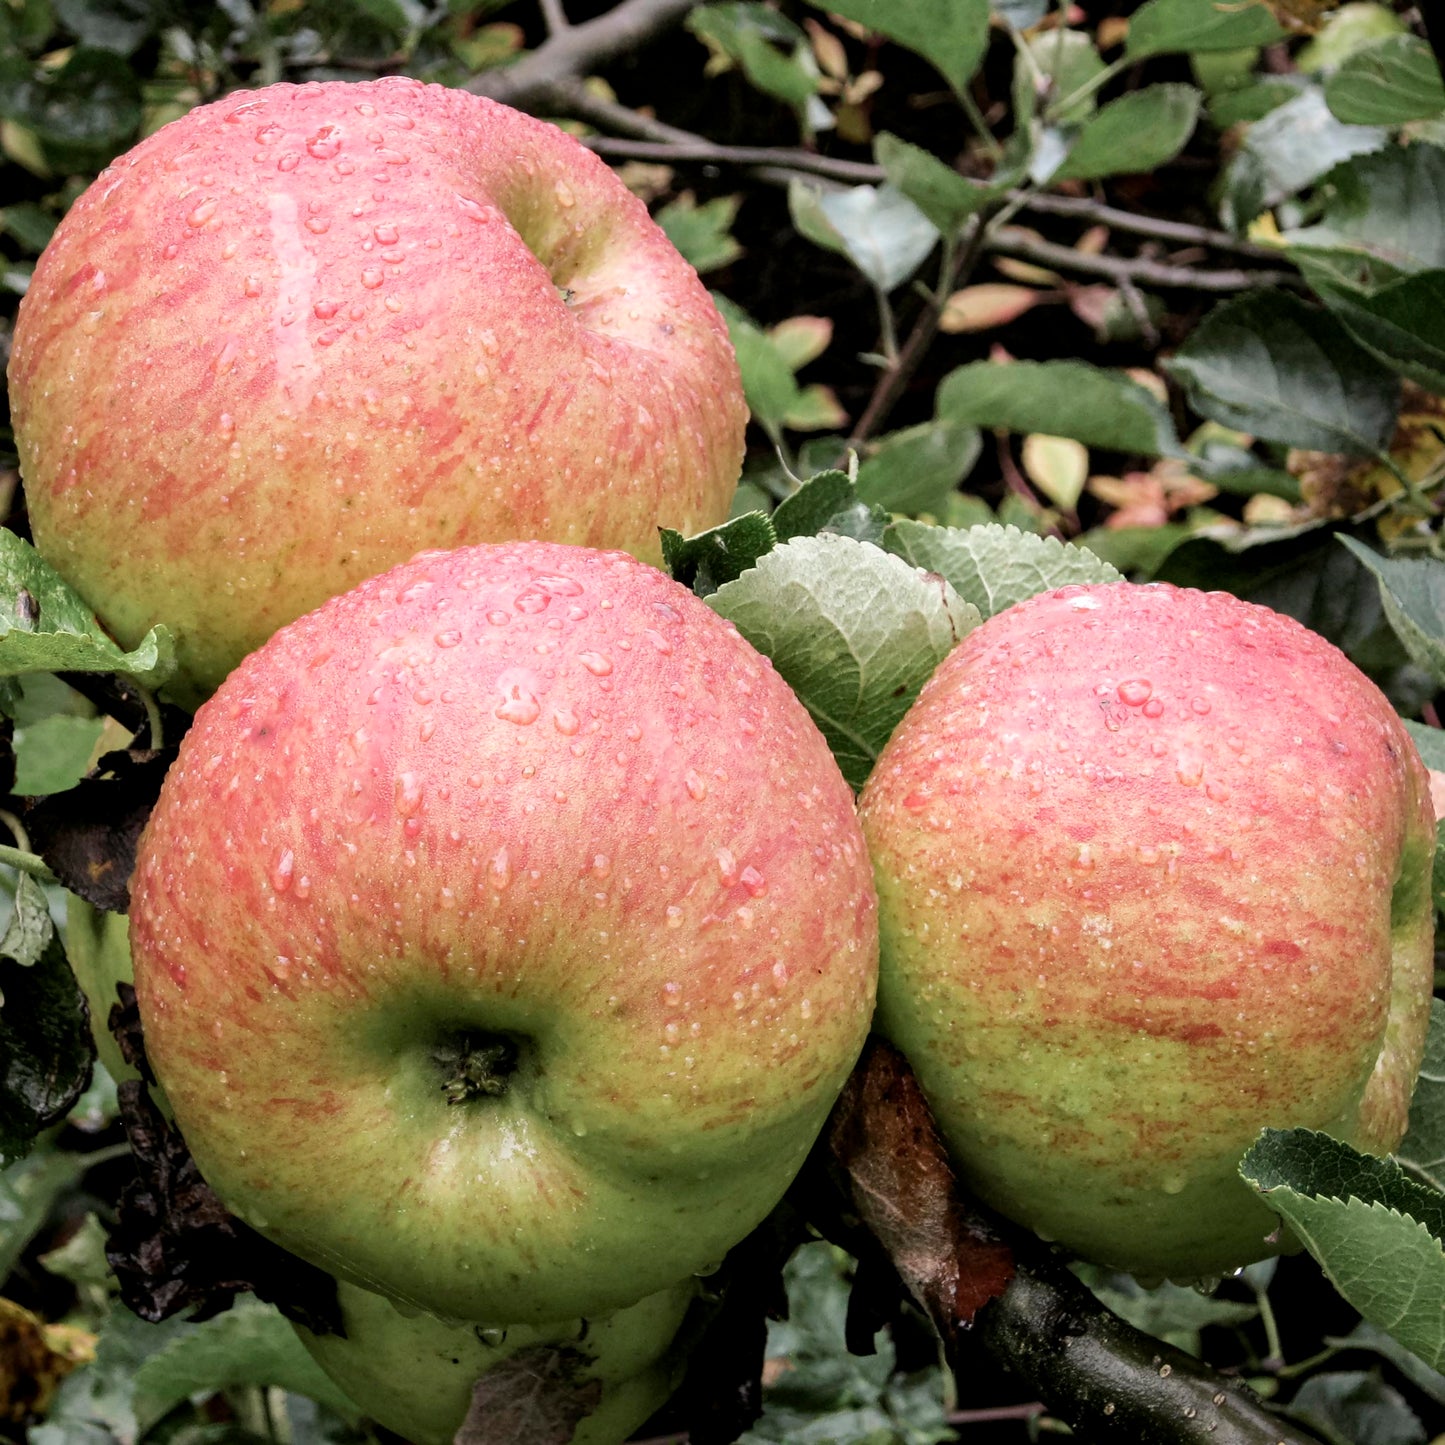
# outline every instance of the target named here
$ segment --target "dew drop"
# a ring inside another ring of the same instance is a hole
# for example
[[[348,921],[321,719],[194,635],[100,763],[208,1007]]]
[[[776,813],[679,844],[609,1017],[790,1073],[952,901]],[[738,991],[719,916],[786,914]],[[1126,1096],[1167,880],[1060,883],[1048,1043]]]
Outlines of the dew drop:
[[[564,736],[574,736],[580,729],[580,720],[577,714],[567,709],[557,709],[553,715],[553,722],[557,732]]]
[[[499,609],[495,609],[487,612],[487,619],[490,624],[497,626],[503,626],[507,624],[509,620],[509,616],[506,612]]]
[[[337,127],[330,125],[323,125],[306,141],[306,150],[313,158],[325,160],[334,158],[341,149],[341,134]]]
[[[374,227],[373,234],[376,241],[381,245],[388,246],[396,244],[399,238],[398,229],[393,225],[382,224]]]
[[[737,882],[738,876],[736,859],[729,849],[722,848],[717,851],[715,856],[721,880],[725,885],[730,887]]]
[[[1144,716],[1153,719],[1160,717],[1164,711],[1164,704],[1159,698],[1152,698],[1144,704],[1142,709]]]
[[[739,876],[742,883],[749,893],[755,898],[762,897],[767,893],[768,885],[764,876],[755,868],[750,865],[744,868]]]
[[[495,710],[495,716],[501,720],[523,726],[532,724],[540,714],[540,705],[534,693],[520,682],[515,681],[503,686],[503,700]]]
[[[396,779],[395,792],[395,808],[398,815],[404,818],[414,817],[421,808],[423,793],[423,784],[414,772],[404,772]]]
[[[296,169],[300,161],[300,155],[291,151],[278,158],[277,169],[283,172],[290,172]]]
[[[1121,682],[1117,688],[1117,695],[1122,702],[1129,706],[1141,706],[1149,700],[1152,694],[1152,683],[1146,679],[1136,678]]]
[[[688,794],[696,801],[701,801],[706,798],[708,790],[706,780],[694,770],[690,769],[685,773],[684,782]]]
[[[289,890],[292,884],[294,872],[294,856],[292,850],[284,850],[275,861],[270,872],[270,879],[273,889],[278,893],[284,893]]]
[[[437,633],[434,638],[435,645],[440,648],[447,649],[457,646],[462,640],[462,632],[455,630],[445,630]]]
[[[510,884],[512,877],[511,861],[508,850],[504,845],[490,859],[488,867],[488,881],[496,891],[504,891]]]
[[[339,309],[339,303],[329,300],[319,300],[313,306],[313,313],[319,320],[330,320],[336,315]]]
[[[363,287],[367,289],[375,289],[383,285],[384,275],[380,268],[374,267],[366,267],[361,271],[360,280]]]
[[[586,669],[595,676],[602,677],[610,675],[613,670],[613,663],[606,655],[592,651],[579,653],[579,660]]]
[[[215,213],[217,208],[217,201],[213,198],[207,198],[198,203],[189,213],[186,217],[186,223],[189,227],[197,229],[205,225]]]
[[[534,615],[544,611],[550,604],[551,596],[545,588],[533,583],[522,590],[514,600],[514,607],[525,614]]]

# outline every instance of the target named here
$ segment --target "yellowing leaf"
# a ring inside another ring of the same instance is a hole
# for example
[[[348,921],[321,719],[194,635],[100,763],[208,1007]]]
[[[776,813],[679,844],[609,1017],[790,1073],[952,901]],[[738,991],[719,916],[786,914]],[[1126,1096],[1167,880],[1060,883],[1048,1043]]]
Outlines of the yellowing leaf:
[[[800,315],[785,319],[769,329],[768,337],[794,373],[821,355],[832,341],[833,323],[830,318],[810,315]]]
[[[1009,257],[995,256],[993,260],[994,268],[1001,274],[1017,282],[1034,286],[1052,286],[1058,284],[1061,279],[1057,273],[1046,268]]]
[[[939,321],[939,330],[952,334],[979,332],[1008,324],[1032,308],[1041,297],[1041,293],[1029,287],[1002,283],[985,283],[960,289],[947,299]]]
[[[1030,481],[1057,506],[1065,510],[1072,510],[1076,505],[1088,476],[1089,453],[1086,447],[1075,439],[1032,434],[1024,438],[1021,451],[1023,468]]]
[[[819,383],[802,388],[797,400],[784,416],[784,425],[790,429],[800,431],[821,431],[838,429],[847,425],[849,418],[831,388]]]

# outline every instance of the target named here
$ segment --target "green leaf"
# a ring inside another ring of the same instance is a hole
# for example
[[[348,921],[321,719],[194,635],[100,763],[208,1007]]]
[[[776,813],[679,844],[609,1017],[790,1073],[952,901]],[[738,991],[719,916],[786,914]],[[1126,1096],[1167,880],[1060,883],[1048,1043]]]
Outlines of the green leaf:
[[[39,961],[55,934],[55,930],[44,889],[37,880],[25,873],[18,873],[10,918],[0,942],[0,958],[13,960],[19,966],[30,967]]]
[[[1338,1348],[1366,1350],[1376,1353],[1389,1361],[1432,1400],[1445,1406],[1445,1375],[1432,1369],[1383,1331],[1363,1320],[1346,1337],[1326,1337],[1325,1343]]]
[[[56,17],[82,44],[116,52],[121,55],[131,55],[158,26],[161,9],[149,0],[53,0]]]
[[[861,787],[884,743],[942,657],[980,620],[977,612],[940,578],[930,578],[874,546],[841,536],[796,537],[760,559],[756,567],[707,598],[711,606],[769,658],[818,723],[850,784]]]
[[[1269,45],[1286,35],[1262,0],[1245,0],[1245,4],[1229,0],[1149,0],[1132,15],[1124,54],[1130,61],[1160,54],[1228,50]]]
[[[1324,1134],[1302,1129],[1284,1131],[1267,1129],[1241,1160],[1240,1173],[1291,1228],[1349,1303],[1437,1370],[1445,1359],[1445,1196],[1412,1178],[1395,1161],[1374,1158]]]
[[[1445,211],[1445,150],[1429,144],[1418,144],[1358,157],[1334,168],[1321,185],[1324,208],[1317,224],[1285,233],[1293,259],[1331,265],[1332,278],[1355,286],[1371,286],[1421,271],[1445,269],[1445,229],[1438,220]]]
[[[1438,65],[1428,44],[1412,35],[1401,35],[1377,42],[1349,56],[1325,82],[1324,92],[1327,105],[1336,118],[1347,123],[1391,126],[1434,116],[1445,110],[1445,88]]]
[[[861,500],[854,484],[843,471],[827,470],[814,475],[776,506],[771,518],[778,542],[783,543],[801,536],[812,536],[826,531],[874,543],[881,537],[889,521],[884,511]]]
[[[1094,179],[1110,175],[1151,171],[1179,154],[1195,128],[1201,96],[1198,90],[1186,84],[1167,83],[1147,87],[1115,99],[1084,124],[1066,159],[1054,174],[1055,179]]]
[[[799,402],[800,391],[788,362],[766,335],[741,308],[719,293],[713,292],[713,299],[726,323],[741,373],[746,400],[755,420],[775,439],[780,435],[787,415]]]
[[[1295,55],[1296,66],[1302,71],[1310,73],[1334,69],[1359,50],[1379,40],[1406,33],[1404,23],[1387,6],[1368,0],[1354,0],[1325,16],[1323,26]]]
[[[1154,396],[1121,373],[1104,370],[1079,361],[1006,362],[971,362],[950,373],[939,386],[936,407],[939,415],[984,427],[1071,437],[1091,447],[1149,455],[1173,454],[1179,447],[1169,415]]]
[[[1186,388],[1191,406],[1200,414],[1256,436],[1296,447],[1360,455],[1377,455],[1393,435],[1399,382],[1349,336],[1336,319],[1286,292],[1256,292],[1214,308],[1166,367]]]
[[[1057,538],[1037,536],[1010,526],[984,525],[965,529],[933,526],[908,519],[893,523],[885,538],[884,547],[917,567],[946,578],[961,598],[975,606],[985,619],[1037,594],[1071,584],[1109,583],[1124,580],[1116,569],[1081,546],[1065,546]]]
[[[16,730],[14,740],[16,759],[16,780],[14,792],[22,796],[41,796],[65,790],[75,785],[84,774],[95,746],[104,728],[103,719],[57,715]]]
[[[0,227],[33,254],[38,255],[48,243],[58,223],[56,216],[41,206],[31,203],[21,203],[0,209]]]
[[[52,934],[40,958],[28,967],[0,958],[0,1092],[0,1162],[7,1163],[24,1155],[37,1133],[62,1119],[89,1084],[95,1052],[86,1001],[71,971],[60,939]]]
[[[1385,128],[1353,126],[1336,119],[1330,112],[1320,89],[1312,86],[1302,90],[1295,98],[1274,108],[1250,126],[1237,163],[1252,164],[1258,168],[1264,206],[1272,206],[1315,182],[1337,165],[1357,155],[1380,150],[1390,144],[1389,132]]]
[[[354,1417],[357,1409],[316,1364],[278,1309],[249,1296],[240,1296],[227,1312],[181,1333],[146,1358],[136,1371],[134,1409],[143,1430],[192,1394],[210,1394],[243,1386],[278,1387],[315,1399],[342,1414]]]
[[[809,0],[821,9],[852,19],[919,54],[936,66],[956,92],[962,92],[979,66],[989,41],[989,0]]]
[[[174,645],[166,627],[154,626],[137,648],[127,654],[109,638],[92,612],[29,544],[7,529],[0,528],[0,677],[40,671],[113,672],[128,676],[151,689],[166,681],[175,671]]]
[[[725,3],[698,7],[690,13],[685,24],[694,34],[711,42],[740,66],[749,81],[757,88],[799,109],[817,92],[817,71],[800,59],[798,48],[805,38],[801,29],[777,12],[760,3]]]
[[[0,1281],[8,1278],[25,1249],[42,1228],[56,1202],[79,1183],[90,1163],[83,1154],[38,1151],[29,1158],[0,1170]]]
[[[1445,771],[1445,730],[1410,720],[1403,719],[1404,725],[1414,741],[1427,768],[1435,770]]]
[[[1083,121],[1098,108],[1095,90],[1072,99],[1104,73],[1106,67],[1087,32],[1071,29],[1055,30],[1024,37],[1015,54],[1011,91],[1016,113],[1016,125],[1026,127],[1043,103],[1050,124],[1073,125]],[[1040,76],[1044,83],[1040,94]]]
[[[1431,1002],[1431,1014],[1422,1066],[1411,1103],[1408,1132],[1395,1152],[1396,1157],[1427,1177],[1438,1188],[1445,1189],[1445,1000],[1434,998]]]
[[[1288,1407],[1287,1413],[1319,1433],[1327,1440],[1357,1442],[1361,1445],[1426,1445],[1426,1429],[1398,1391],[1374,1374],[1363,1372],[1330,1372],[1312,1376],[1301,1385]]]
[[[1197,1289],[1168,1283],[1148,1289],[1130,1276],[1085,1266],[1075,1268],[1091,1290],[1107,1307],[1136,1328],[1198,1356],[1200,1352],[1200,1331],[1205,1327],[1243,1324],[1258,1316],[1258,1306],[1237,1301],[1213,1298]]]
[[[816,243],[845,254],[875,287],[887,293],[909,278],[937,244],[940,235],[930,220],[904,193],[889,184],[878,187],[863,185],[841,190],[822,190],[806,182],[794,181],[789,188],[790,211],[800,232]]]
[[[1341,534],[1337,537],[1377,579],[1385,615],[1414,662],[1432,675],[1438,683],[1445,684],[1445,560],[1419,558],[1387,559],[1355,539]]]
[[[914,513],[936,511],[974,466],[982,447],[978,429],[945,416],[880,437],[870,455],[860,464],[858,476],[859,497],[892,512]]]
[[[699,597],[706,597],[754,566],[759,558],[772,550],[777,540],[771,519],[763,512],[751,512],[732,519],[722,525],[686,539],[671,529],[659,528],[665,565],[675,580],[691,588]]]
[[[730,233],[742,200],[740,195],[719,196],[699,206],[691,193],[686,193],[658,211],[654,218],[680,254],[701,274],[727,266],[742,256],[742,248]]]
[[[890,184],[914,204],[942,236],[956,235],[970,217],[984,209],[1020,178],[1011,172],[984,183],[967,178],[927,151],[886,132],[879,135],[875,142],[875,159],[883,168]]]
[[[1414,274],[1368,292],[1332,283],[1318,275],[1313,278],[1317,289],[1329,308],[1364,348],[1393,370],[1437,394],[1445,394],[1445,269]]]
[[[0,67],[0,117],[17,122],[35,135],[49,164],[59,171],[98,170],[135,139],[143,116],[139,83],[125,59],[109,50],[78,46],[58,71],[31,71],[25,66]]]

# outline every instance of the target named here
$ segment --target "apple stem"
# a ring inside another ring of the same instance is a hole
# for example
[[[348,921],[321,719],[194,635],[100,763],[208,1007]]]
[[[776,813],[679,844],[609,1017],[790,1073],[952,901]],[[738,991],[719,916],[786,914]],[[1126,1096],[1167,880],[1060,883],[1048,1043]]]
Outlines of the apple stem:
[[[510,1078],[517,1066],[518,1049],[513,1041],[502,1036],[486,1035],[459,1040],[454,1054],[449,1050],[438,1059],[449,1070],[442,1086],[447,1102],[454,1105],[479,1097],[498,1097],[506,1093]]]

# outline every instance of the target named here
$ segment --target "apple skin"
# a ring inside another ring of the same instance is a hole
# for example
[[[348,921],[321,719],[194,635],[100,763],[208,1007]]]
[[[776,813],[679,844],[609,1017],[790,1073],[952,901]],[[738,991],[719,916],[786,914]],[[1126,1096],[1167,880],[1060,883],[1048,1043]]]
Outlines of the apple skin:
[[[130,943],[149,1057],[202,1172],[232,1210],[282,1245],[345,1279],[450,1318],[511,1323],[553,1322],[623,1306],[715,1263],[770,1211],[801,1164],[861,1048],[872,1015],[877,959],[876,894],[851,795],[819,731],[769,662],[685,588],[628,556],[537,542],[424,554],[298,620],[245,661],[195,717],[142,838],[132,888]],[[459,1083],[456,1050],[504,1039],[518,1054],[499,1094],[448,1104],[443,1088]]]
[[[464,92],[393,76],[372,82],[284,85],[231,95],[174,121],[115,161],[76,202],[40,259],[17,320],[9,377],[16,436],[36,546],[128,647],[161,621],[175,632],[183,671],[169,692],[192,708],[239,660],[283,624],[423,548],[534,537],[624,550],[658,561],[658,524],[693,532],[725,521],[740,468],[746,411],[727,330],[694,272],[608,166],[559,128]]]
[[[489,1370],[523,1349],[553,1344],[574,1350],[587,1361],[579,1368],[579,1381],[600,1381],[603,1390],[596,1408],[578,1425],[570,1445],[620,1445],[665,1402],[679,1383],[684,1360],[673,1344],[697,1290],[691,1280],[610,1314],[588,1320],[508,1328],[489,1343],[478,1326],[413,1311],[403,1312],[382,1296],[344,1283],[337,1289],[346,1335],[315,1335],[301,1325],[292,1326],[317,1363],[365,1414],[416,1445],[451,1445],[468,1414],[474,1383]]]
[[[886,746],[859,804],[879,883],[882,956],[877,1027],[907,1054],[967,1182],[997,1210],[1098,1263],[1144,1275],[1195,1279],[1277,1253],[1277,1218],[1236,1175],[1237,1160],[1265,1126],[1318,1128],[1369,1152],[1387,1152],[1401,1139],[1427,1028],[1433,973],[1430,883],[1434,828],[1426,770],[1388,701],[1339,651],[1294,621],[1228,595],[1124,583],[1041,594],[990,619],[944,660]]]

